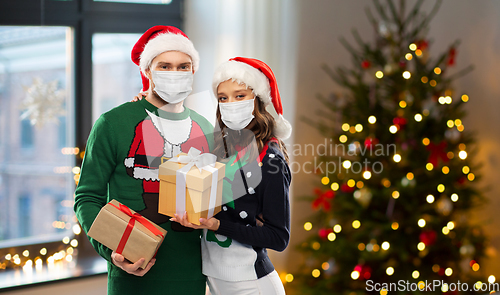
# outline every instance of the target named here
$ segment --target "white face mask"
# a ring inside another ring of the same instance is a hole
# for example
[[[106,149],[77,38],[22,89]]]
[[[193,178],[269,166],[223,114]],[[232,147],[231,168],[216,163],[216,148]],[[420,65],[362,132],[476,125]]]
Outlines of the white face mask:
[[[251,122],[254,117],[253,113],[254,107],[254,99],[236,102],[224,103],[219,103],[219,109],[221,114],[221,118],[225,125],[229,128],[233,130],[240,130],[246,127]]]
[[[193,78],[193,73],[190,71],[151,71],[152,75],[152,79],[155,86],[154,91],[163,99],[169,103],[173,104],[178,103],[184,100],[190,94],[192,90]]]

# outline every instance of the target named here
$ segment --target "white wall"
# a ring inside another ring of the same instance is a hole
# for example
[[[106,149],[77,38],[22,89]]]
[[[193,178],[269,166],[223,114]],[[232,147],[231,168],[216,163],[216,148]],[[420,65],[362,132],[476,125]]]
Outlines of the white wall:
[[[480,185],[490,189],[485,192],[490,201],[490,205],[482,209],[476,216],[475,221],[483,221],[487,223],[486,232],[491,238],[493,245],[500,251],[500,215],[496,212],[500,204],[500,187],[498,181],[500,158],[500,133],[498,129],[500,125],[500,85],[499,81],[500,57],[500,1],[494,0],[471,1],[467,0],[444,0],[440,10],[431,24],[429,37],[434,41],[429,52],[434,56],[444,51],[456,39],[462,39],[457,56],[455,69],[460,69],[472,64],[476,67],[472,73],[456,81],[454,85],[458,93],[465,92],[471,97],[467,105],[468,116],[464,122],[466,129],[473,130],[477,133],[479,152],[476,159],[484,164],[481,173],[485,176]],[[373,40],[372,28],[365,16],[364,7],[371,5],[371,1],[363,0],[309,0],[299,2],[298,12],[300,11],[298,22],[300,23],[296,96],[295,142],[301,144],[322,142],[322,138],[316,130],[298,119],[302,116],[312,118],[319,107],[319,103],[314,99],[317,92],[325,95],[342,90],[319,68],[323,62],[333,68],[342,65],[350,67],[350,55],[340,44],[339,37],[344,36],[352,42],[351,28],[357,28],[364,40]],[[317,181],[315,176],[300,174],[294,176],[293,188],[295,197],[309,194]],[[302,226],[305,217],[310,214],[310,210],[296,204],[294,212],[293,242],[297,243],[304,240]],[[500,268],[493,258],[490,263],[483,263],[488,273],[493,273],[499,278]],[[293,268],[299,264],[294,260],[288,267]],[[426,1],[425,7],[430,7],[435,1]],[[416,1],[408,1],[408,8]],[[300,161],[305,161],[308,157],[302,157]]]

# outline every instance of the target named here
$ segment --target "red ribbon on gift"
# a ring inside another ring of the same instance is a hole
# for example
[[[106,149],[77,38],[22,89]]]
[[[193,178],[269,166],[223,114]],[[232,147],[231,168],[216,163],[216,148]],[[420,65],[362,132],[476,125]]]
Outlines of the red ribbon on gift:
[[[148,220],[141,215],[137,213],[132,213],[130,209],[126,206],[120,203],[118,207],[113,204],[109,203],[111,205],[127,215],[131,218],[129,221],[116,250],[116,253],[122,254],[125,246],[131,233],[136,221],[137,221],[146,227],[149,231],[158,236],[159,234],[163,239],[164,237],[163,233],[159,230]]]

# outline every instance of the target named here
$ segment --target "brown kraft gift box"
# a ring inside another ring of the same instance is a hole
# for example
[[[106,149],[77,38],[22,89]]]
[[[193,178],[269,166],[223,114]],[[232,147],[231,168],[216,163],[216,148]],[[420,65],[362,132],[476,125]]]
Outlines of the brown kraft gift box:
[[[145,262],[140,267],[144,269],[148,263],[155,255],[165,236],[167,231],[115,200],[112,200],[102,208],[93,223],[87,235],[96,240],[112,250],[116,251],[128,227],[130,234],[125,243],[122,254],[125,258],[134,263],[141,258],[145,258]],[[149,227],[156,230],[156,234],[136,219],[130,232],[129,224],[133,218],[119,209],[124,207],[132,213],[137,215],[143,221],[150,223]]]
[[[223,179],[225,175],[225,165],[216,161],[214,168],[218,170],[217,188],[215,205],[213,215],[208,217],[210,197],[212,182],[212,173],[205,170],[200,170],[195,166],[191,167],[186,176],[186,207],[185,209],[188,213],[188,221],[196,225],[200,225],[199,219],[203,217],[207,219],[221,211],[222,197]],[[160,185],[159,200],[159,213],[173,217],[176,212],[176,171],[187,165],[171,161],[166,161],[160,165],[159,170]],[[185,155],[184,153],[179,155]]]

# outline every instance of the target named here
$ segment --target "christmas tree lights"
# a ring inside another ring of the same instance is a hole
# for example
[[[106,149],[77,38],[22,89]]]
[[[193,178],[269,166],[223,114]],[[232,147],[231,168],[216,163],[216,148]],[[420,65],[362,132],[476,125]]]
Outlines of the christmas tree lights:
[[[495,282],[495,277],[481,273],[479,263],[488,251],[485,236],[480,226],[472,224],[468,217],[471,208],[483,202],[484,198],[474,183],[480,178],[478,166],[473,157],[474,138],[464,125],[465,105],[470,99],[468,95],[456,93],[452,87],[452,81],[469,71],[470,67],[452,74],[456,59],[458,41],[436,58],[430,56],[429,48],[432,44],[425,36],[430,21],[440,6],[439,0],[427,15],[421,8],[423,1],[417,1],[409,11],[405,10],[406,2],[401,0],[397,6],[392,0],[386,0],[386,5],[374,0],[378,19],[367,9],[367,15],[377,34],[375,44],[364,42],[355,30],[353,36],[358,44],[356,48],[342,39],[354,62],[352,70],[341,66],[334,70],[324,66],[327,75],[347,90],[346,96],[318,97],[330,113],[324,114],[329,120],[313,122],[323,134],[337,144],[346,146],[347,153],[339,152],[322,156],[322,162],[343,163],[335,173],[319,173],[318,185],[310,199],[314,214],[304,225],[304,232],[309,232],[309,238],[299,246],[305,257],[305,265],[287,281],[300,290],[300,294],[410,294],[426,289],[428,294],[456,293],[453,289],[459,280],[473,286],[485,287],[483,281]],[[417,289],[391,290],[387,287],[367,292],[367,280],[378,283],[393,283],[402,280]],[[443,284],[437,289],[427,291],[425,281],[440,280]],[[474,294],[472,290],[460,294]]]

